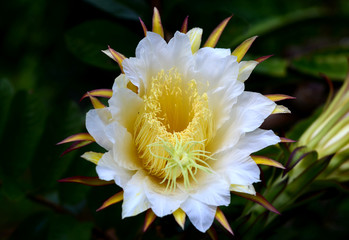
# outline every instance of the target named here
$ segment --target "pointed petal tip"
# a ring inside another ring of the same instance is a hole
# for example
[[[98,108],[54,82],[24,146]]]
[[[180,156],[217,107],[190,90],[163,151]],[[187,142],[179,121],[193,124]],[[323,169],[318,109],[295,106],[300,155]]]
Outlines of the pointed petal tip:
[[[188,20],[189,16],[188,16],[184,19],[180,32],[185,33],[187,33],[188,29]]]
[[[255,163],[259,165],[262,164],[260,165],[265,165],[274,167],[282,169],[286,169],[285,168],[281,163],[267,157],[263,156],[258,156],[252,155],[251,157],[255,162]]]
[[[282,105],[276,105],[275,109],[274,110],[271,114],[282,114],[286,113],[288,114],[292,112],[286,107]]]
[[[80,156],[80,157],[97,165],[99,161],[102,157],[105,154],[91,151],[88,152],[86,152]]]
[[[186,218],[186,214],[183,210],[179,208],[178,210],[177,208],[177,210],[173,212],[173,215],[176,221],[183,230],[184,230],[184,227]]]
[[[108,49],[107,52],[109,49],[109,53],[105,52],[105,53],[115,61],[117,62],[119,66],[122,73],[123,73],[123,68],[122,63],[125,58],[126,60],[126,57],[122,54],[118,52],[113,49],[108,45]]]
[[[73,135],[72,135],[57,143],[56,145],[58,145],[71,142],[80,141],[85,141],[83,140],[90,141],[95,141],[93,137],[88,133],[78,133]]]
[[[80,141],[73,143],[70,147],[65,150],[60,156],[61,157],[68,153],[72,151],[83,147],[88,145],[92,143],[94,141]]]
[[[258,193],[255,194],[257,195],[252,195],[245,193],[240,192],[232,191],[232,193],[238,196],[245,198],[258,204],[262,206],[268,210],[277,214],[280,215],[280,212],[270,203],[260,194]]]
[[[273,54],[271,55],[263,56],[256,59],[254,60],[257,61],[259,63],[263,62],[264,61],[273,56],[275,55]]]
[[[293,143],[298,141],[290,139],[284,137],[280,137],[280,139],[281,141],[279,142],[284,143]]]
[[[229,223],[223,213],[220,208],[217,207],[216,213],[215,217],[218,222],[231,234],[234,236],[234,234],[229,224]]]
[[[254,36],[252,37],[247,39],[243,42],[237,47],[236,48],[231,54],[237,57],[237,62],[240,62],[243,58],[253,43],[257,37],[258,36]]]
[[[102,103],[95,97],[93,96],[89,93],[87,93],[87,94],[91,101],[94,108],[97,109],[105,108],[106,106]]]
[[[229,21],[232,17],[232,16],[225,18],[216,28],[215,28],[206,41],[203,47],[210,47],[214,48],[216,45],[222,33]]]
[[[93,177],[77,176],[73,176],[75,177],[70,177],[58,180],[58,182],[66,182],[77,183],[90,186],[103,186],[113,184],[113,181],[108,181],[102,180],[97,177]]]
[[[144,223],[143,228],[143,232],[147,232],[146,231],[154,221],[156,218],[156,216],[154,212],[150,209],[149,209],[146,214]]]
[[[140,22],[145,36],[147,36],[147,30],[148,32],[146,25],[145,24],[139,16],[139,18]]]
[[[96,210],[96,212],[97,212],[112,205],[117,203],[123,200],[123,191],[120,191],[109,198],[103,203],[101,207]]]
[[[154,6],[153,17],[152,22],[153,20],[152,26],[152,30],[153,32],[159,34],[163,39],[164,37],[164,32],[161,20],[160,14],[157,8],[155,7]]]
[[[111,98],[113,93],[112,90],[113,89],[94,89],[96,90],[89,91],[82,96],[80,100],[80,102],[85,98],[89,96],[90,95],[96,97],[100,97]]]
[[[275,102],[285,100],[292,99],[296,99],[296,97],[286,95],[282,94],[270,94],[266,95],[263,95],[266,97],[270,99],[270,100]]]
[[[211,226],[207,231],[208,234],[212,240],[218,240],[218,237],[215,229]]]

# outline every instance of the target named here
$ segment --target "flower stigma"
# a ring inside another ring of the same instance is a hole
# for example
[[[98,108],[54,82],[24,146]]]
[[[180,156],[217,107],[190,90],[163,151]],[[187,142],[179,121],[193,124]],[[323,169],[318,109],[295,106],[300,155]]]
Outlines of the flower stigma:
[[[135,123],[134,134],[134,140],[138,154],[142,162],[144,169],[151,175],[160,179],[160,184],[167,182],[166,189],[171,191],[175,189],[177,185],[177,180],[183,182],[185,188],[190,188],[190,180],[197,181],[195,177],[199,169],[205,172],[213,172],[207,162],[213,159],[205,148],[214,136],[213,131],[214,125],[211,111],[208,106],[208,98],[206,93],[199,94],[195,80],[183,81],[181,76],[174,67],[168,71],[161,70],[156,76],[152,77],[150,86],[147,90],[143,98],[145,104],[143,109],[139,113]]]

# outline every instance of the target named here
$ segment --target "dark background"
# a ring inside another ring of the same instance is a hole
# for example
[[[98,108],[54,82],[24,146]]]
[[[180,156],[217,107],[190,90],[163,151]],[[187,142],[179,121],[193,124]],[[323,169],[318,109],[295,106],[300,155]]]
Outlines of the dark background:
[[[292,133],[292,128],[296,123],[310,115],[325,102],[328,92],[328,84],[318,73],[326,74],[333,82],[335,89],[340,86],[348,70],[347,58],[349,54],[349,0],[282,1],[278,0],[198,1],[175,0],[171,1],[119,0],[52,1],[46,0],[17,0],[0,2],[0,27],[2,35],[0,39],[0,140],[1,144],[0,177],[0,239],[165,239],[209,239],[208,235],[201,234],[188,223],[184,232],[175,224],[172,216],[157,220],[143,236],[141,232],[145,213],[121,221],[121,203],[97,213],[95,211],[110,196],[120,190],[117,186],[94,187],[65,183],[57,183],[58,179],[77,175],[96,176],[94,165],[78,157],[85,151],[102,150],[94,144],[61,157],[60,154],[69,146],[56,146],[55,144],[70,135],[84,131],[84,117],[91,105],[88,100],[79,101],[80,97],[89,90],[101,88],[110,88],[120,71],[117,64],[100,52],[109,45],[126,56],[134,56],[135,48],[144,35],[138,17],[139,15],[151,31],[152,6],[157,6],[160,11],[167,39],[171,37],[181,26],[184,18],[189,14],[189,28],[200,27],[204,29],[203,41],[222,20],[233,14],[232,18],[219,41],[218,46],[233,49],[248,37],[259,35],[245,59],[254,59],[258,57],[273,54],[272,58],[260,64],[246,83],[246,89],[263,93],[280,93],[292,95],[298,99],[283,103],[293,111],[292,115],[271,117],[263,127],[271,128],[282,135],[286,132]],[[278,219],[278,224],[266,230],[261,239],[342,239],[349,234],[349,205],[348,194],[331,188],[315,201],[283,213]],[[245,201],[232,196],[232,204],[224,211],[235,232],[239,231],[234,222],[241,214]],[[219,225],[215,225],[220,239],[230,238]]]

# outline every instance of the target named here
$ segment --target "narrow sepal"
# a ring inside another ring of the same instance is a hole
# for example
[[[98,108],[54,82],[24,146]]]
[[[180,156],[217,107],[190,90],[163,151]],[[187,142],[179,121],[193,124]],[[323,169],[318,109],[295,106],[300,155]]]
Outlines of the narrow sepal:
[[[218,237],[215,229],[211,226],[207,231],[208,234],[212,240],[218,240]]]
[[[292,143],[297,141],[290,139],[284,137],[280,137],[281,142],[284,143]]]
[[[60,155],[61,157],[66,154],[72,151],[88,145],[92,143],[93,142],[95,141],[78,141],[74,143],[68,148]]]
[[[188,20],[189,16],[188,16],[184,19],[180,32],[185,33],[187,33],[188,29]]]
[[[140,22],[145,36],[147,36],[147,30],[148,32],[146,25],[145,24],[139,16],[139,18]]]
[[[153,20],[152,26],[152,30],[153,32],[159,34],[163,39],[164,37],[164,33],[163,26],[162,26],[160,14],[157,8],[155,6],[154,8],[153,17],[152,22]]]
[[[89,152],[85,152],[81,157],[97,165],[99,160],[101,159],[104,154],[103,153],[99,153],[90,151]]]
[[[174,213],[173,211],[173,215],[176,221],[180,226],[184,231],[184,226],[186,218],[186,214],[182,209],[178,208]]]
[[[223,213],[220,209],[220,208],[217,207],[215,218],[225,229],[233,235],[234,235],[232,230],[229,224],[229,223]]]
[[[105,108],[106,106],[100,102],[97,98],[92,96],[87,93],[89,98],[90,98],[91,101],[94,108],[97,109]]]
[[[262,156],[251,156],[251,157],[255,162],[257,164],[266,165],[275,167],[283,169],[285,169],[285,167],[280,163],[272,159]]]
[[[146,212],[146,214],[145,219],[143,227],[143,232],[145,232],[154,221],[156,218],[156,216],[154,212],[150,209]]]
[[[119,202],[123,200],[123,191],[121,191],[117,193],[109,198],[103,203],[101,207],[96,210],[97,211],[99,211],[114,204]]]
[[[294,149],[291,153],[285,165],[285,169],[283,175],[284,176],[290,171],[298,164],[300,163],[300,161],[307,162],[303,165],[311,166],[310,165],[316,161],[317,161],[318,156],[316,152],[317,151],[312,151],[308,152],[304,146],[302,146]],[[301,174],[301,172],[297,172],[297,174],[293,174],[292,176],[293,178]]]
[[[268,56],[263,56],[256,59],[254,60],[257,61],[259,63],[260,63],[264,61],[273,56],[274,55],[266,55]]]
[[[80,141],[85,141],[83,140],[90,141],[95,141],[93,137],[88,133],[77,133],[79,134],[75,134],[66,138],[60,142],[56,144],[58,145],[71,142]]]
[[[244,193],[232,191],[233,194],[237,195],[252,201],[262,206],[268,210],[273,212],[277,214],[281,214],[276,210],[276,208],[269,203],[261,194],[257,193],[255,194],[257,195],[252,195]]]
[[[272,101],[276,102],[279,101],[290,99],[297,99],[294,97],[282,94],[269,94],[267,95],[263,95]]]
[[[276,105],[276,106],[272,113],[270,114],[274,114],[287,113],[291,113],[291,111],[286,107],[282,105]]]
[[[95,89],[97,90],[93,90],[88,92],[84,94],[80,100],[80,101],[89,96],[89,95],[95,97],[100,97],[111,98],[113,93],[114,92],[110,89]]]
[[[90,186],[102,186],[109,185],[114,183],[114,181],[106,181],[102,180],[97,177],[93,177],[77,176],[73,176],[75,177],[70,177],[58,180],[58,182],[68,182],[77,183]]]
[[[210,47],[214,48],[216,45],[222,33],[229,21],[232,17],[233,16],[230,16],[222,21],[214,30],[210,35],[205,43],[203,47]]]
[[[310,157],[313,158],[313,163],[307,167],[304,171],[291,182],[288,185],[286,191],[290,194],[291,202],[301,195],[306,189],[326,168],[330,162],[333,156],[334,155],[329,155],[320,159],[317,159],[317,154],[312,154],[314,155]],[[307,160],[311,160],[309,157]]]
[[[231,54],[237,57],[237,62],[240,62],[247,52],[252,44],[255,40],[257,37],[257,35],[246,40],[237,47]]]
[[[123,72],[123,68],[122,63],[125,58],[126,60],[126,57],[122,54],[116,51],[109,46],[108,47],[108,48],[113,58],[118,64],[121,70],[121,72]]]
[[[329,91],[326,102],[324,106],[324,109],[328,109],[327,108],[330,104],[331,100],[333,99],[334,93],[334,89],[333,82],[324,74],[320,73],[320,75],[327,83],[329,87]]]

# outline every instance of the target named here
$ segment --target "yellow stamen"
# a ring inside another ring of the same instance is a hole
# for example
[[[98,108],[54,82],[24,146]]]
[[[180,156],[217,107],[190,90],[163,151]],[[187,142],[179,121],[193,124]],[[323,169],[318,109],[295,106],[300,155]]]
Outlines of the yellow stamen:
[[[212,159],[209,152],[205,151],[205,146],[210,142],[213,137],[213,124],[212,113],[208,106],[207,93],[199,94],[195,80],[186,81],[182,80],[181,76],[174,68],[166,72],[161,70],[157,76],[153,77],[150,85],[144,97],[144,108],[139,114],[135,123],[134,134],[134,139],[137,150],[145,170],[150,174],[158,178],[160,183],[167,183],[166,188],[170,190],[175,189],[178,180],[183,182],[185,187],[189,187],[191,180],[196,181],[195,176],[199,170],[207,172],[211,172],[207,160]]]

